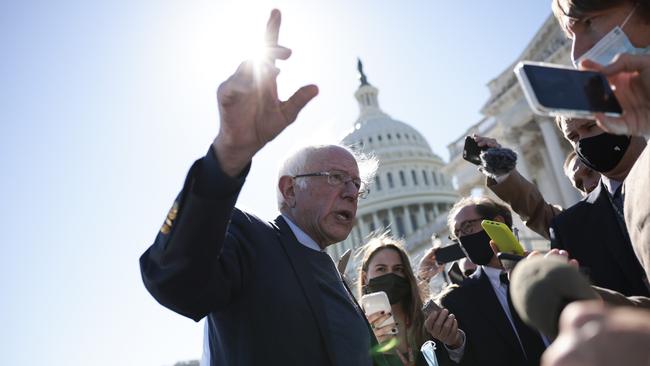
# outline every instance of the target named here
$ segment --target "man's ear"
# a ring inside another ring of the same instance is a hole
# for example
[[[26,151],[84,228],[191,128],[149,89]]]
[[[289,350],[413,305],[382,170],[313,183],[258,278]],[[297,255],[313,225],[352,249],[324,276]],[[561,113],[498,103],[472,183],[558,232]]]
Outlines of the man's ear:
[[[296,200],[295,193],[295,180],[290,176],[282,176],[278,182],[278,186],[281,193],[284,198],[284,201],[287,206],[291,208],[295,207]]]

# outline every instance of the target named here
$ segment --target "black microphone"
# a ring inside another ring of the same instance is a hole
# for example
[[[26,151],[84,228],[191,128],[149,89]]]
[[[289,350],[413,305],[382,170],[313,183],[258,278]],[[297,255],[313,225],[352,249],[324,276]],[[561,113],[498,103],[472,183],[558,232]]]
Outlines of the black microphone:
[[[574,301],[599,299],[598,295],[591,286],[587,278],[579,272],[577,268],[570,265],[562,258],[544,257],[540,255],[520,261],[511,274],[510,283],[510,294],[513,305],[522,320],[530,326],[535,328],[551,339],[557,337],[559,318],[561,313],[565,306]]]

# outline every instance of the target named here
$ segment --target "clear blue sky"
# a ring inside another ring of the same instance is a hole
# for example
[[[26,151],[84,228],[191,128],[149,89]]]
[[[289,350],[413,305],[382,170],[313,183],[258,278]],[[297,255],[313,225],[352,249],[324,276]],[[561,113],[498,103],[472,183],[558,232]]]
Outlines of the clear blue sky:
[[[4,1],[0,7],[0,146],[2,207],[0,244],[3,264],[0,268],[0,353],[6,365],[167,365],[201,356],[202,326],[159,306],[142,286],[137,257],[151,244],[193,160],[204,154],[219,128],[214,90],[230,75],[263,32],[267,15],[274,6],[284,11],[280,40],[295,51],[291,60],[281,63],[280,94],[285,97],[305,82],[319,84],[320,94],[285,133],[259,153],[240,199],[240,204],[268,219],[275,217],[275,171],[283,152],[299,143],[341,137],[359,115],[353,94],[357,88],[356,57],[362,57],[369,81],[380,89],[379,102],[386,113],[421,130],[436,153],[447,159],[446,145],[480,119],[479,110],[489,96],[485,84],[513,62],[550,13],[550,0],[522,0],[318,1],[292,0],[224,1],[190,0],[36,1]]]

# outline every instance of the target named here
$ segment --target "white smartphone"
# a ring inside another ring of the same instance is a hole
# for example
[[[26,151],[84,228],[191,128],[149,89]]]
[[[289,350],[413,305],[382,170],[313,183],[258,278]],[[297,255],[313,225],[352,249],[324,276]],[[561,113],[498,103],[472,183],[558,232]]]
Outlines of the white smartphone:
[[[387,294],[382,291],[371,293],[362,296],[360,302],[365,314],[368,315],[381,311],[387,313],[391,312],[391,308],[389,300]],[[381,327],[391,324],[395,324],[395,320],[392,314],[392,315],[378,326]]]
[[[528,61],[520,61],[514,70],[529,104],[534,113],[547,116],[555,116],[559,115],[577,118],[594,118],[594,113],[599,112],[616,117],[622,115],[622,109],[615,96],[605,76],[597,72],[592,71],[578,70],[568,66]]]

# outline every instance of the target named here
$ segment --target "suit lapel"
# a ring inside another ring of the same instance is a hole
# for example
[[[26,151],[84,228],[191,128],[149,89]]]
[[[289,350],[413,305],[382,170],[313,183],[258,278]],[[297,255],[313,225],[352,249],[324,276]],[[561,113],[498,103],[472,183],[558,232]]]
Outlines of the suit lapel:
[[[329,338],[328,326],[326,318],[324,316],[325,312],[318,291],[318,285],[311,275],[312,271],[307,262],[301,259],[298,252],[299,244],[288,225],[280,215],[274,222],[278,230],[278,238],[291,264],[305,296],[311,308],[313,315],[316,319],[321,336],[329,357],[330,364],[335,365],[335,359],[331,341]]]
[[[279,240],[293,268],[297,278],[306,297],[316,320],[332,366],[335,364],[335,358],[333,353],[332,342],[329,338],[328,326],[327,321],[323,315],[326,312],[322,305],[322,301],[317,291],[318,285],[311,276],[312,270],[305,261],[301,260],[297,251],[299,245],[301,245],[297,240],[285,220],[279,215],[275,221]],[[373,331],[355,298],[345,282],[342,280],[343,285],[353,301],[365,322],[371,339],[371,349],[375,347],[378,343]],[[381,366],[388,366],[389,364],[382,354],[372,356],[374,365]]]
[[[590,210],[590,222],[597,223],[598,227],[608,227],[613,231],[617,232],[619,235],[612,235],[605,238],[596,238],[602,242],[623,272],[631,281],[637,282],[638,279],[634,272],[636,268],[631,268],[629,263],[634,263],[638,260],[630,254],[632,254],[631,245],[628,234],[621,227],[615,213],[609,198],[607,190],[601,182],[600,191],[593,203],[592,211]],[[621,242],[620,238],[624,239]]]
[[[517,352],[523,360],[525,358],[518,339],[512,326],[503,308],[500,303],[494,290],[486,273],[479,266],[478,275],[471,276],[475,279],[476,290],[472,291],[468,291],[474,298],[472,303],[477,304],[476,308],[483,313],[485,319],[489,320],[492,325],[497,332],[515,352]]]

